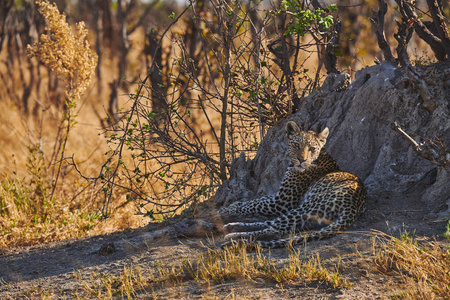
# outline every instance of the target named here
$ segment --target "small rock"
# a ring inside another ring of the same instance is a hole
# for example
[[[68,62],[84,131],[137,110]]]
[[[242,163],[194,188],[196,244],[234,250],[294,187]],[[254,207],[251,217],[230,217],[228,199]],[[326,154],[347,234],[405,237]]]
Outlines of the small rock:
[[[116,251],[116,249],[114,243],[110,242],[112,243],[106,243],[101,246],[98,252],[100,255],[104,256],[109,255]]]

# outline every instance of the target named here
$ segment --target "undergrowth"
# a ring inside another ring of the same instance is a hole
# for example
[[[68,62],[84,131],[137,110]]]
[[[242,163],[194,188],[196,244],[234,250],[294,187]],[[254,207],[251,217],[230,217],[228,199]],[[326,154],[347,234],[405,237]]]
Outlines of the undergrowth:
[[[52,182],[49,178],[44,160],[44,156],[37,146],[31,146],[29,150],[29,156],[26,164],[28,175],[23,178],[6,176],[0,181],[0,228],[1,232],[0,243],[0,248],[31,245],[50,241],[82,236],[87,234],[99,221],[98,217],[89,206],[86,200],[90,198],[90,190],[88,185],[77,182],[70,187],[64,186],[64,197],[50,197],[52,186]],[[77,201],[69,201],[77,198]]]
[[[439,298],[450,299],[450,252],[448,248],[444,248],[438,245],[436,241],[420,243],[406,232],[399,239],[382,233],[377,234],[378,244],[380,248],[375,257],[374,261],[380,272],[391,275],[391,274],[400,276],[407,285],[407,289],[398,294],[393,296],[394,298],[407,299],[432,299]]]
[[[94,158],[100,145],[91,146],[94,134],[83,132],[76,137],[72,132],[77,132],[78,113],[77,104],[82,103],[82,97],[95,73],[97,62],[97,56],[91,49],[87,39],[88,32],[82,22],[75,24],[75,29],[67,23],[66,15],[59,12],[56,4],[45,1],[37,1],[38,9],[46,21],[46,33],[40,36],[40,41],[35,41],[33,46],[28,45],[27,49],[29,56],[39,59],[39,64],[48,68],[64,85],[64,105],[57,106],[55,110],[46,108],[42,109],[38,128],[34,129],[29,126],[28,121],[22,115],[20,121],[10,116],[14,114],[6,106],[2,125],[10,123],[11,128],[2,133],[3,137],[17,135],[15,139],[7,142],[28,145],[28,155],[17,155],[18,162],[7,160],[0,176],[0,248],[31,245],[89,235],[97,227],[97,234],[136,226],[133,216],[134,205],[125,199],[125,194],[117,190],[113,199],[120,200],[112,207],[114,217],[100,223],[98,208],[102,191],[95,183],[80,178],[67,163],[65,157],[69,145],[77,150],[88,149],[90,161],[87,172],[95,168]],[[25,138],[21,139],[16,128],[18,124],[22,124],[27,133]],[[114,215],[119,208],[121,215]],[[45,100],[38,99],[39,106]],[[79,163],[85,169],[86,164]],[[84,120],[89,119],[84,113]],[[7,169],[14,169],[9,173]]]
[[[443,235],[446,239],[450,239],[450,219],[448,220],[447,221],[445,227],[445,233],[444,231]]]
[[[30,58],[35,57],[65,83],[65,101],[52,156],[46,159],[40,143],[28,147],[29,155],[26,164],[28,176],[23,178],[6,175],[0,183],[0,227],[2,234],[0,241],[0,247],[11,246],[20,246],[85,235],[97,222],[98,216],[87,209],[83,197],[86,191],[86,185],[73,183],[68,186],[62,186],[61,179],[65,176],[64,165],[65,152],[70,133],[76,123],[76,107],[94,75],[97,64],[97,56],[90,48],[87,38],[88,31],[82,22],[76,24],[75,32],[67,22],[65,14],[59,12],[57,6],[46,1],[36,1],[39,11],[46,21],[46,34],[41,34],[40,41],[26,47]],[[77,202],[74,198],[80,198]]]
[[[12,175],[0,174],[0,248],[9,248],[21,246],[29,246],[44,243],[116,231],[122,229],[139,227],[145,225],[148,221],[134,214],[134,205],[124,194],[119,192],[114,195],[117,205],[112,207],[110,219],[102,220],[100,216],[101,196],[102,191],[93,184],[80,179],[77,174],[69,173],[64,175],[54,194],[51,198],[53,180],[48,168],[48,163],[44,160],[45,155],[37,144],[28,148],[29,153],[26,162],[26,172],[19,176],[15,171]],[[11,165],[15,164],[14,160]]]

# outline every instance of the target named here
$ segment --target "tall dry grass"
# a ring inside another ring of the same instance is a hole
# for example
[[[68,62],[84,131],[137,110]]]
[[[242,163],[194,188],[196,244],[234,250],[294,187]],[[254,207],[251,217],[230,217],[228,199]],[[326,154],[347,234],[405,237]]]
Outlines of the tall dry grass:
[[[35,2],[40,6],[38,10],[47,22],[47,28],[48,34],[41,34],[41,41],[32,46],[28,44],[27,49],[29,56],[38,58],[45,66],[53,71],[58,77],[62,78],[66,86],[66,105],[70,106],[70,102],[78,102],[90,83],[92,78],[95,74],[95,70],[97,66],[97,55],[91,49],[87,39],[88,31],[85,27],[84,22],[77,23],[75,32],[67,22],[65,14],[59,12],[57,5],[46,1],[39,0]]]
[[[441,246],[435,241],[420,243],[406,232],[399,238],[394,237],[377,231],[376,237],[379,249],[375,254],[374,261],[380,272],[400,276],[406,284],[407,288],[401,292],[393,296],[393,298],[406,299],[450,299],[450,250]]]
[[[3,159],[0,163],[0,248],[32,245],[47,242],[110,232],[127,228],[133,228],[145,225],[149,220],[141,216],[135,215],[135,207],[126,194],[119,191],[115,194],[111,217],[106,220],[99,220],[100,208],[104,198],[102,194],[94,184],[85,181],[70,167],[63,164],[59,184],[55,191],[53,198],[49,199],[49,193],[54,179],[49,171],[49,165],[48,158],[52,152],[54,142],[55,128],[50,121],[42,125],[43,137],[40,147],[38,138],[19,133],[12,133],[9,126],[0,126],[0,140],[3,144],[2,155]],[[103,137],[98,135],[98,124],[92,124],[93,114],[86,113],[79,120],[67,142],[67,151],[69,155],[75,154],[75,158],[83,172],[88,175],[95,175],[98,171],[99,166],[104,162],[104,154],[108,148]],[[5,118],[11,124],[21,121],[17,114],[11,114]],[[81,107],[80,112],[87,111]]]
[[[60,13],[56,5],[43,1],[38,1],[39,10],[48,23],[48,35],[41,35],[41,41],[32,46],[28,46],[29,56],[37,58],[48,68],[63,80],[65,89],[65,101],[64,108],[50,105],[43,107],[38,120],[22,115],[18,108],[5,101],[1,103],[2,109],[2,122],[0,128],[0,140],[4,145],[0,161],[2,168],[0,172],[0,248],[5,247],[24,246],[104,232],[143,225],[142,218],[133,217],[134,207],[119,191],[115,196],[119,201],[113,211],[120,207],[121,213],[105,222],[100,222],[98,206],[102,201],[101,193],[94,183],[85,182],[64,160],[66,153],[77,153],[76,157],[85,174],[94,173],[104,159],[103,154],[108,148],[103,137],[98,136],[99,121],[96,115],[89,108],[83,95],[95,73],[96,58],[87,41],[88,32],[82,23],[77,24],[74,31],[67,22],[65,15]],[[46,103],[37,99],[37,103]]]

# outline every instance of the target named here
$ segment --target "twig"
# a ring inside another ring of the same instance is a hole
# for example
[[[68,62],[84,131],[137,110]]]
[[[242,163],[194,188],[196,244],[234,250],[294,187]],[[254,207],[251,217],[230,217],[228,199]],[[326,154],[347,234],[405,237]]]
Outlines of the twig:
[[[420,148],[420,145],[410,136],[405,132],[397,122],[394,122],[393,125],[393,130],[394,130],[400,134],[410,143],[414,146],[415,150],[419,152]]]
[[[444,144],[438,139],[430,139],[423,142],[419,144],[410,136],[405,132],[397,122],[394,122],[393,129],[407,140],[413,146],[415,151],[422,157],[432,162],[439,167],[446,167],[450,166],[450,150],[446,149]]]
[[[407,51],[407,46],[412,36],[414,29],[410,27],[409,29],[407,26],[405,21],[404,19],[402,23],[396,22],[398,26],[398,30],[397,34],[394,34],[394,38],[396,39],[398,43],[397,50],[398,61],[402,67],[406,67],[411,65]]]
[[[415,30],[419,37],[429,44],[435,55],[438,60],[443,61],[446,59],[446,52],[441,39],[433,34],[425,25],[414,10],[414,6],[410,3],[404,0],[394,0],[398,5],[400,13],[402,14],[403,18],[411,22]]]
[[[419,93],[423,100],[423,104],[424,108],[428,110],[429,112],[433,112],[436,108],[436,104],[433,99],[433,97],[428,88],[424,80],[420,79],[419,75],[416,73],[411,65],[408,65],[405,69],[408,77],[413,85],[418,89]]]
[[[72,108],[68,107],[67,123],[65,135],[63,138],[61,146],[61,153],[56,175],[54,181],[52,189],[50,194],[50,198],[48,199],[53,199],[53,198],[59,178],[61,172],[62,164],[64,160],[64,158],[66,147],[71,127],[72,127],[71,119],[72,117]]]

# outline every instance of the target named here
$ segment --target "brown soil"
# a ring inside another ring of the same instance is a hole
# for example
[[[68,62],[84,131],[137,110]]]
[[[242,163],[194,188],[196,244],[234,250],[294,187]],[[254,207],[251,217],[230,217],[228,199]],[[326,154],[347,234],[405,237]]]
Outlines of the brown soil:
[[[201,298],[235,299],[240,298],[261,299],[382,299],[395,295],[408,288],[398,275],[379,272],[374,263],[373,242],[371,230],[378,230],[398,236],[403,231],[414,232],[418,239],[437,239],[443,244],[450,244],[442,238],[443,224],[423,219],[429,213],[423,209],[417,189],[424,188],[417,185],[402,194],[390,195],[370,195],[368,211],[353,226],[349,231],[329,239],[309,242],[306,247],[297,247],[307,255],[319,253],[326,265],[332,267],[338,265],[342,277],[348,279],[352,286],[347,289],[334,289],[320,282],[308,282],[296,281],[282,286],[258,280],[233,280],[220,284],[208,285],[191,281],[175,286],[169,284],[138,293],[138,298],[188,299]],[[92,274],[120,275],[125,267],[140,266],[144,275],[155,269],[155,262],[164,265],[181,264],[182,260],[190,258],[195,260],[201,252],[207,251],[205,245],[211,245],[211,238],[187,238],[178,236],[171,225],[165,226],[152,224],[143,228],[75,240],[62,241],[27,248],[3,249],[0,255],[0,299],[21,299],[51,297],[53,299],[74,298],[76,294],[86,298],[97,298],[92,294],[87,294],[82,283],[88,283]],[[270,255],[281,263],[287,259],[289,253],[284,249],[270,250]],[[220,245],[222,234],[214,237],[216,245]]]

